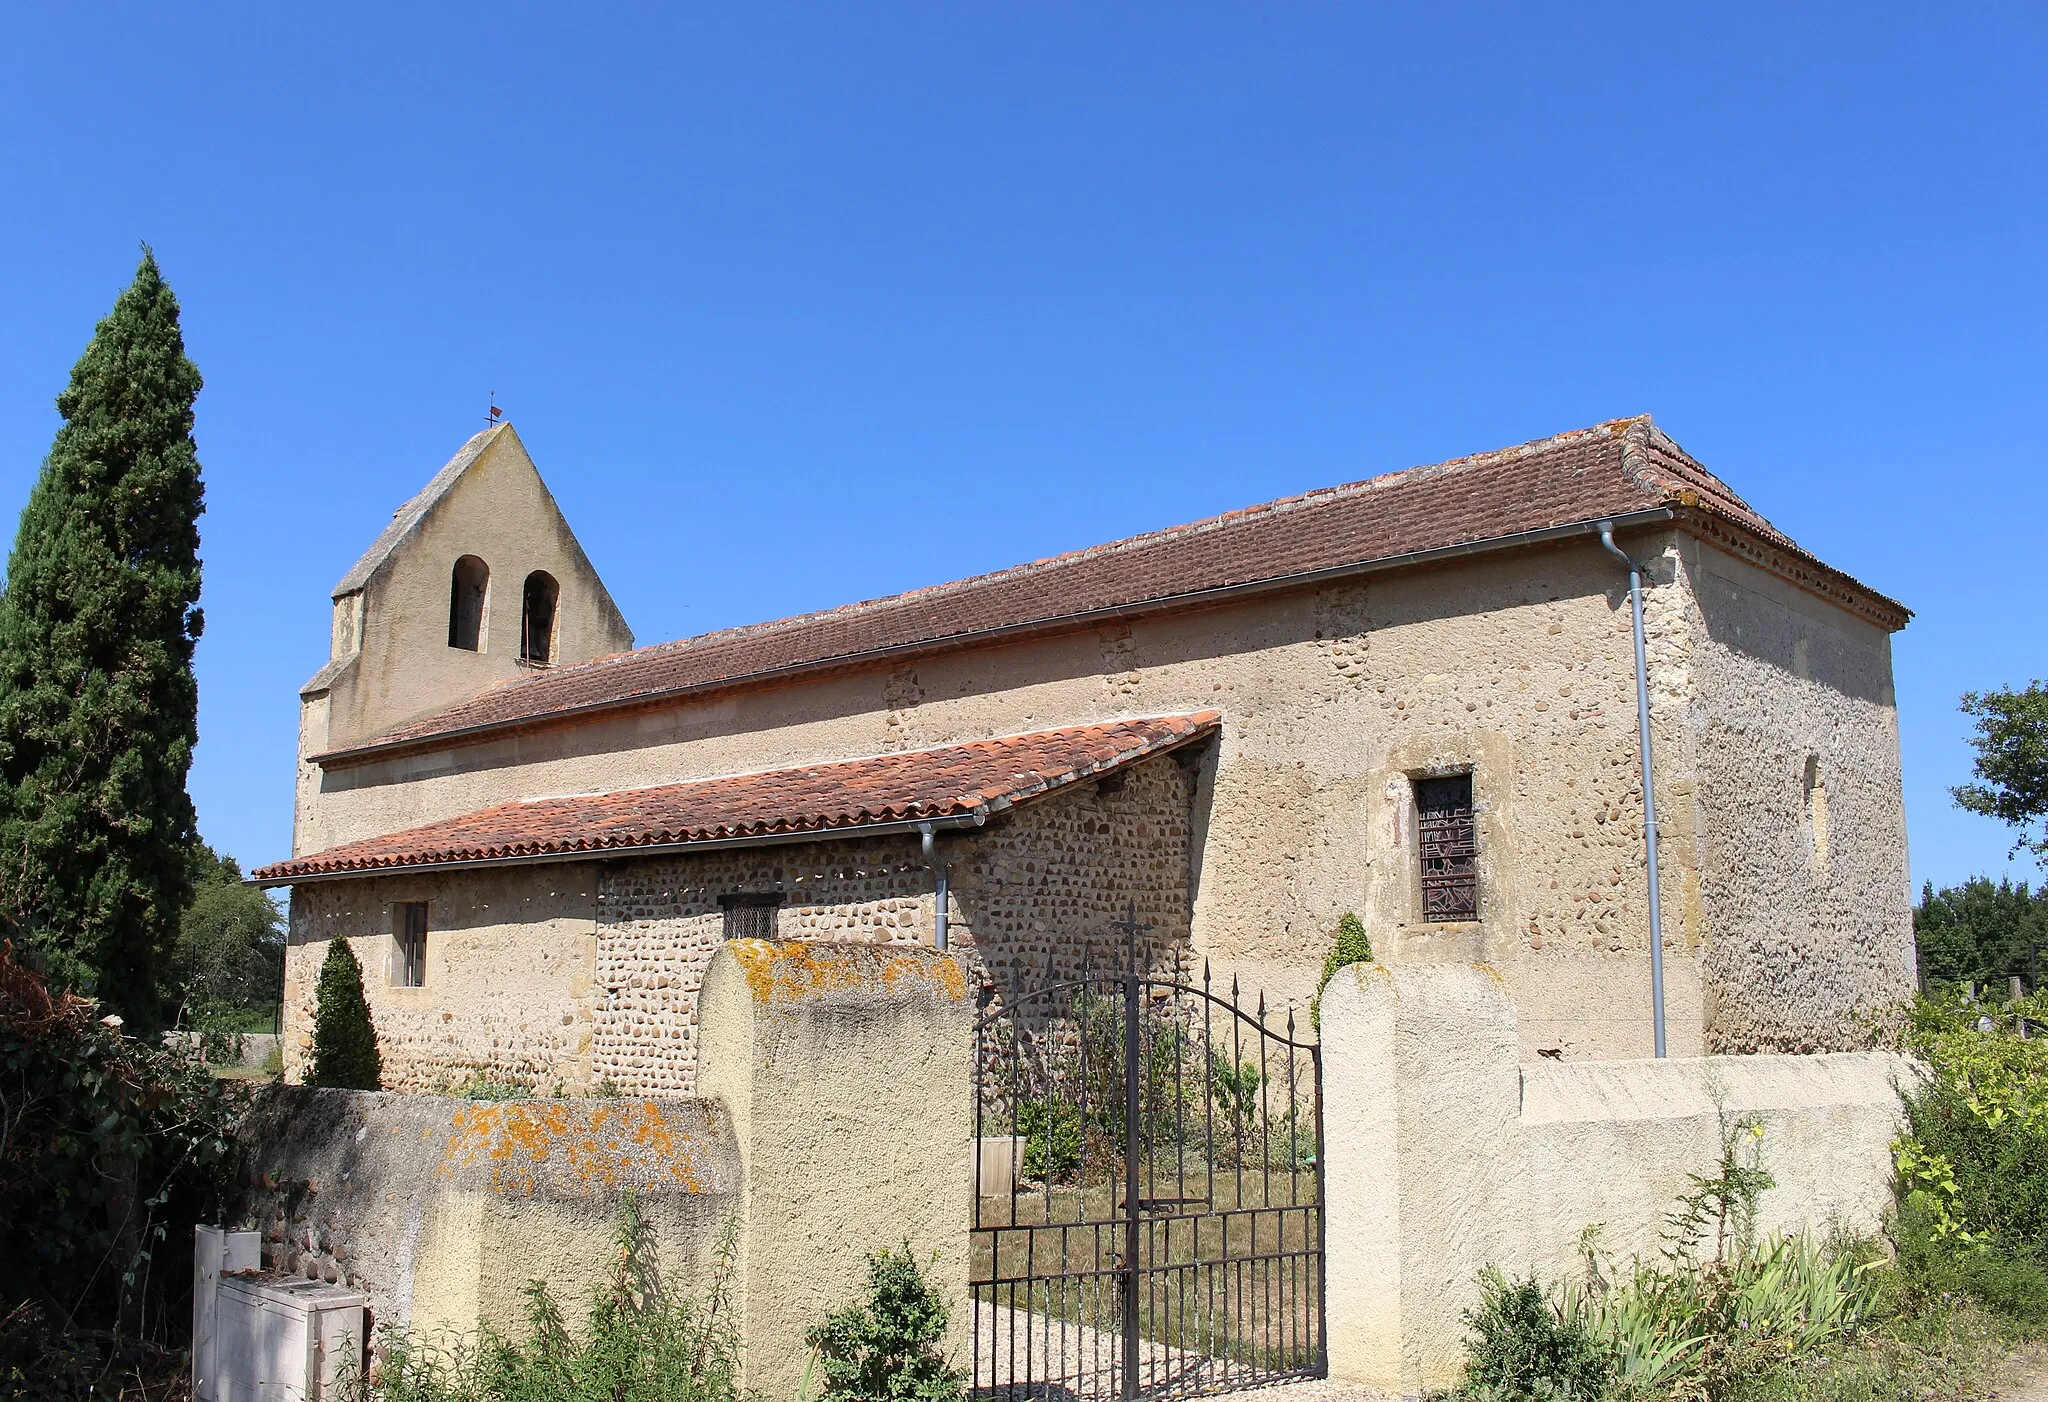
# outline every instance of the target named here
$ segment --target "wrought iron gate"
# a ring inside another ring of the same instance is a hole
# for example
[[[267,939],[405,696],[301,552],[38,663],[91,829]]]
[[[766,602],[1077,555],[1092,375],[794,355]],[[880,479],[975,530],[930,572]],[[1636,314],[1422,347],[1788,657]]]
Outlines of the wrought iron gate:
[[[1084,1402],[1193,1396],[1325,1372],[1320,1047],[1298,1032],[1292,1014],[1273,1026],[1261,996],[1253,1009],[1212,988],[1206,966],[1199,983],[1146,970],[1134,915],[1124,922],[1123,966],[1024,990],[987,989],[978,1029],[971,1283],[974,1402]]]

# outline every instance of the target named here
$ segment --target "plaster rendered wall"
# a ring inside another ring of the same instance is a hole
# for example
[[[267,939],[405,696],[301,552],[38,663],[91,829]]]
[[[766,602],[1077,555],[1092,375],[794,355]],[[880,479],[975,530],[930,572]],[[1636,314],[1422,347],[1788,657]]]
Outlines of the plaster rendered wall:
[[[654,1235],[665,1280],[679,1291],[702,1298],[728,1230],[732,1235],[731,1297],[741,1319],[747,1384],[772,1396],[791,1396],[805,1357],[804,1331],[863,1292],[869,1252],[907,1242],[954,1305],[956,1357],[964,1344],[973,1004],[962,963],[915,945],[738,941],[720,947],[704,986],[704,1097],[477,1102],[433,1096],[267,1088],[240,1127],[249,1170],[241,1222],[262,1232],[265,1267],[363,1289],[379,1323],[408,1325],[431,1336],[472,1331],[480,1320],[517,1330],[528,1280],[546,1280],[573,1323],[589,1290],[615,1258],[614,1233],[629,1189]]]
[[[630,649],[632,635],[517,438],[507,427],[497,435],[413,531],[371,576],[365,587],[334,599],[330,663],[306,690],[300,764],[312,754],[374,736],[405,720],[451,704],[526,671],[519,660],[523,586],[530,572],[547,571],[560,585],[553,656],[557,663],[578,662]],[[465,554],[484,559],[490,571],[480,649],[471,651],[448,645],[452,570]]]
[[[1649,1051],[1647,916],[1637,774],[1631,642],[1623,573],[1593,545],[1573,543],[1400,572],[1224,607],[679,704],[671,708],[328,772],[302,799],[301,847],[310,850],[518,798],[719,775],[1136,715],[1220,707],[1226,720],[1193,784],[1191,930],[1195,951],[1284,1006],[1306,1005],[1340,915],[1358,912],[1380,957],[1396,963],[1483,959],[1500,968],[1523,1010],[1524,1054],[1555,1048],[1574,1060]],[[1687,734],[1695,609],[1667,563],[1650,607],[1672,1046],[1681,1055],[1705,1048],[1698,960],[1712,933],[1700,876],[1701,822],[1743,823],[1737,806],[1700,807]],[[1482,841],[1481,920],[1455,926],[1421,921],[1411,782],[1414,777],[1473,767]],[[1845,819],[1835,825],[1842,848],[1890,838]],[[1627,540],[1639,555],[1677,549],[1675,535]]]
[[[263,1090],[241,1129],[249,1169],[242,1220],[262,1233],[265,1268],[361,1288],[370,1298],[374,1321],[433,1331],[472,1332],[480,1318],[511,1326],[523,1317],[522,1293],[529,1279],[546,1280],[572,1319],[611,1260],[619,1212],[628,1189],[652,1231],[667,1279],[686,1292],[708,1289],[719,1238],[738,1211],[740,1158],[729,1117],[720,1106],[700,1100],[561,1100],[484,1103],[438,1097],[276,1087]]]
[[[951,1306],[950,1354],[961,1361],[966,1347],[973,1003],[962,963],[933,950],[903,946],[737,940],[722,947],[708,970],[703,993],[705,1040],[701,1088],[730,1111],[742,1157],[740,1269],[736,1299],[747,1345],[746,1384],[774,1398],[794,1395],[807,1351],[802,1335],[826,1313],[857,1298],[864,1286],[869,1252],[907,1244]]]
[[[1911,902],[1890,639],[1883,630],[1820,603],[1776,577],[1705,544],[1695,544],[1685,558],[1699,617],[1690,665],[1698,700],[1686,732],[1698,779],[1700,896],[1714,935],[1704,964],[1708,1041],[1715,1048],[1799,1051],[1864,1044],[1877,1017],[1913,994]]]
[[[429,1092],[456,1088],[476,1073],[546,1093],[588,1087],[596,996],[598,870],[594,864],[565,864],[305,884],[292,890],[285,979],[283,1057],[286,1080],[299,1082],[309,1068],[318,976],[332,938],[347,938],[357,956],[382,1055],[385,1089]],[[415,900],[429,903],[426,979],[420,988],[393,986],[394,906]]]
[[[1515,1009],[1500,974],[1484,965],[1352,966],[1334,978],[1322,1001],[1326,1186],[1327,1312],[1332,1376],[1405,1394],[1454,1385],[1462,1368],[1465,1311],[1477,1303],[1477,1273],[1488,1264],[1554,1279],[1574,1268],[1581,1231],[1599,1223],[1603,1247],[1622,1260],[1658,1249],[1660,1227],[1691,1173],[1713,1171],[1724,1128],[1752,1115],[1764,1128],[1757,1150],[1778,1184],[1762,1201],[1760,1231],[1874,1230],[1889,1199],[1890,1145],[1901,1125],[1898,1090],[1915,1072],[1903,1058],[1874,1052],[1519,1064]]]

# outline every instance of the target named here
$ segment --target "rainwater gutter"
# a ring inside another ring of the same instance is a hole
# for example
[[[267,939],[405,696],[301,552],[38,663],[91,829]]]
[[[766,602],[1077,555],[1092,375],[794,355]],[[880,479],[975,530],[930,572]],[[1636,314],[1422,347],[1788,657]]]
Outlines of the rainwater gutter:
[[[1667,1054],[1657,822],[1654,807],[1653,764],[1643,601],[1643,574],[1641,565],[1615,543],[1613,521],[1600,522],[1598,533],[1602,547],[1626,566],[1629,576],[1639,734],[1640,773],[1643,802],[1651,955],[1651,990],[1655,1057],[1662,1060]]]
[[[947,865],[936,859],[933,823],[923,823],[920,828],[923,854],[927,864],[935,871],[935,948],[940,951],[948,950],[949,889]]]

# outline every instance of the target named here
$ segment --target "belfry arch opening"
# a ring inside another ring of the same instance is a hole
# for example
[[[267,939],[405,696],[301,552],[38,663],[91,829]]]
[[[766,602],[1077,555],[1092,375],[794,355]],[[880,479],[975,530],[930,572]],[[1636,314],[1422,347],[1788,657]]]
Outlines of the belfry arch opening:
[[[449,647],[472,651],[482,651],[485,643],[485,620],[489,583],[489,568],[484,561],[472,554],[457,559],[452,571],[448,642]]]
[[[527,576],[523,589],[520,661],[525,665],[543,667],[552,665],[559,587],[553,576],[544,571],[535,571]]]

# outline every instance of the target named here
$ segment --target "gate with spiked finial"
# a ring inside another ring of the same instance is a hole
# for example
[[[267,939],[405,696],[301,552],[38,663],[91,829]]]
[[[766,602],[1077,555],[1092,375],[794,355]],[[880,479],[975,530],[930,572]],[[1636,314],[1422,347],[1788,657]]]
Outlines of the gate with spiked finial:
[[[1247,1008],[1235,980],[1218,992],[1205,965],[1198,979],[1182,975],[1176,952],[1151,948],[1133,903],[1111,928],[1123,936],[1121,965],[1025,989],[988,987],[978,1029],[971,1279],[974,1402],[1103,1402],[1188,1397],[1324,1373],[1321,1050],[1293,1018],[1269,1016],[1263,994]]]

